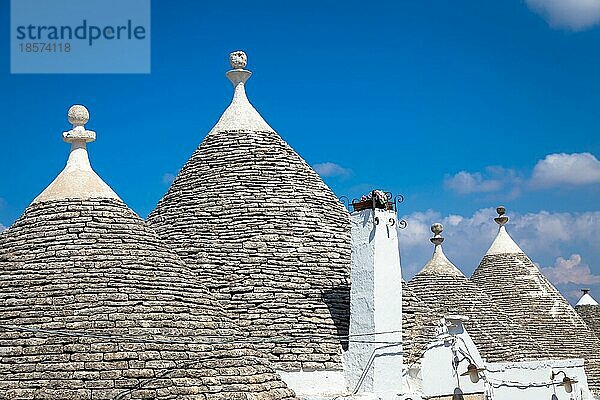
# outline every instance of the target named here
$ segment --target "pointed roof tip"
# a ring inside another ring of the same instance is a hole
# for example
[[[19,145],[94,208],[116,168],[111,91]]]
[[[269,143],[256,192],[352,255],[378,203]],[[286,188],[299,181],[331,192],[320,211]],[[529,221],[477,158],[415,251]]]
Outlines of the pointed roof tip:
[[[88,109],[82,105],[74,105],[68,109],[67,120],[72,124],[72,129],[62,133],[63,141],[71,144],[71,150],[65,167],[49,186],[33,200],[32,204],[47,201],[66,199],[76,199],[107,198],[120,200],[119,196],[94,172],[89,161],[86,144],[96,140],[96,132],[84,128],[90,117]]]
[[[234,92],[233,99],[216,124],[209,133],[209,135],[218,132],[237,131],[260,132],[275,132],[263,118],[248,100],[245,90],[245,84],[252,74],[252,72],[245,69],[248,60],[245,52],[238,50],[229,54],[229,62],[232,69],[226,72],[226,76],[230,80],[234,87]]]
[[[509,220],[508,216],[505,215],[506,211],[505,206],[498,206],[496,210],[499,216],[493,219],[499,226],[498,233],[489,249],[488,250],[485,255],[506,254],[515,254],[524,253],[524,252],[509,235],[504,226]]]
[[[576,306],[591,305],[599,305],[599,304],[589,293],[590,289],[582,289],[582,295],[578,302],[577,302]]]
[[[444,239],[441,235],[444,229],[443,225],[440,223],[435,223],[431,225],[431,230],[434,235],[430,240],[435,246],[432,257],[418,274],[429,275],[448,275],[465,277],[464,275],[444,254],[442,246]]]

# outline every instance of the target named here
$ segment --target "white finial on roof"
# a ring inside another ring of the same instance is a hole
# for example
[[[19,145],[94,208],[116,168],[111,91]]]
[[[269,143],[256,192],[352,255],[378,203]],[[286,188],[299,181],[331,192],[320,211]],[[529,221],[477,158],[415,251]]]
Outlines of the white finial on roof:
[[[72,124],[73,129],[63,132],[63,140],[68,143],[73,143],[78,142],[89,143],[95,141],[96,137],[96,133],[94,131],[86,130],[85,125],[89,120],[89,112],[83,105],[74,105],[69,108],[67,115],[69,123]]]
[[[72,125],[72,129],[62,133],[64,142],[71,143],[71,149],[66,166],[50,185],[35,199],[33,203],[71,198],[75,199],[106,198],[119,199],[112,189],[93,171],[90,164],[86,147],[86,143],[94,142],[97,134],[93,131],[85,129],[85,125],[89,120],[89,112],[83,105],[74,105],[67,111],[68,120]]]
[[[589,293],[590,289],[582,289],[582,293],[583,293],[576,305],[578,306],[589,305],[598,305],[598,303]]]
[[[243,69],[246,67],[247,63],[247,56],[245,52],[240,50],[239,50],[231,53],[230,52],[229,58],[230,64],[233,69]]]
[[[232,83],[234,87],[234,95],[231,103],[209,134],[220,132],[235,131],[264,132],[275,132],[264,120],[248,100],[245,91],[245,84],[252,74],[251,72],[245,69],[247,62],[247,57],[245,52],[241,51],[235,51],[229,54],[229,60],[232,70],[227,71],[226,76]]]
[[[445,238],[441,237],[441,233],[442,233],[444,228],[442,224],[440,223],[435,223],[431,226],[431,230],[433,234],[434,232],[434,237],[429,239],[434,245],[438,246],[442,244]]]
[[[501,254],[505,254],[524,253],[507,232],[504,225],[508,222],[509,218],[505,215],[506,211],[505,206],[498,206],[496,210],[499,216],[493,219],[499,226],[498,234],[490,247],[486,253],[486,255]]]
[[[431,230],[434,235],[430,240],[435,246],[433,255],[431,259],[419,273],[420,274],[435,275],[445,275],[464,276],[458,268],[448,260],[443,251],[442,246],[444,239],[441,235],[444,229],[443,225],[440,223],[435,223],[431,225]]]
[[[501,226],[503,226],[508,222],[509,218],[505,215],[506,211],[505,207],[501,205],[496,208],[496,210],[499,216],[495,218],[494,217],[494,221]]]

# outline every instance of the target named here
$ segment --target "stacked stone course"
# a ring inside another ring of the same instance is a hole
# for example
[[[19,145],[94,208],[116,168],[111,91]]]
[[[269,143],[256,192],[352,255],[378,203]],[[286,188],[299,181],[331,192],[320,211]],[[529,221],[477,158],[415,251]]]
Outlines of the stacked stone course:
[[[221,118],[183,167],[168,191],[148,218],[148,222],[198,276],[221,302],[237,324],[254,337],[265,340],[258,347],[270,355],[270,360],[276,368],[287,371],[340,370],[344,336],[348,335],[349,307],[350,225],[348,212],[316,173],[260,116],[245,97],[244,83],[251,73],[238,67],[245,64],[245,55],[232,61],[233,70],[227,73],[235,87],[234,99]]]
[[[545,351],[541,354],[537,352],[523,353],[523,358],[545,359],[585,358],[585,366],[590,389],[596,394],[600,394],[600,342],[573,308],[550,282],[543,275],[535,264],[523,253],[486,254],[470,279],[491,297],[503,313],[523,327],[524,332]]]
[[[173,252],[163,245],[151,229],[118,199],[65,200],[33,203],[16,223],[0,236],[0,323],[5,327],[0,330],[0,399],[249,399],[294,399],[294,395],[273,371],[265,360],[225,314],[218,303]]]

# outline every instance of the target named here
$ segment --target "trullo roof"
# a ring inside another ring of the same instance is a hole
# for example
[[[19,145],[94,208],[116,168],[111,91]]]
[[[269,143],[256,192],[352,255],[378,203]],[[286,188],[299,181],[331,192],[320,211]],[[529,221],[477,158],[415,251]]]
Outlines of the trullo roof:
[[[583,294],[576,305],[575,309],[591,330],[595,333],[598,338],[600,338],[600,306],[596,300],[589,294],[589,289],[582,289]]]
[[[502,246],[503,251],[488,251],[473,274],[471,280],[484,290],[509,317],[523,326],[527,335],[539,344],[545,352],[541,354],[534,352],[522,355],[530,358],[545,359],[584,358],[590,389],[600,395],[600,342],[573,308],[554,286],[543,275],[540,270],[514,242],[504,228],[508,218],[503,207],[498,207],[499,216],[495,220],[500,226],[498,236],[494,242],[512,242],[511,246]]]
[[[88,113],[82,106],[76,106],[68,112],[75,127],[63,136],[73,144],[69,162],[61,175],[61,187],[53,183],[0,238],[0,398],[13,399],[263,399],[293,399],[294,395],[225,314],[220,305],[182,262],[133,211],[129,209],[90,168],[84,143],[96,135],[82,127],[88,116],[78,121],[76,116]],[[72,168],[73,156],[79,160],[79,168]],[[94,190],[79,184],[92,181]],[[91,179],[79,180],[83,173]]]
[[[243,52],[235,52],[229,56],[233,69],[226,74],[235,87],[233,101],[181,170],[169,190],[148,218],[148,222],[196,273],[225,306],[228,312],[241,327],[255,336],[265,338],[262,349],[268,351],[275,366],[285,370],[307,370],[340,369],[341,341],[338,336],[347,335],[349,319],[349,290],[350,236],[349,214],[319,176],[262,118],[249,102],[245,93],[245,83],[251,73],[245,69],[246,57]]]
[[[441,232],[444,230],[442,224],[436,223],[430,227],[435,236],[431,240],[435,247],[432,258],[419,273],[415,275],[408,285],[427,305],[441,315],[458,314],[467,316],[469,320],[464,323],[469,333],[481,354],[488,361],[495,362],[524,360],[523,354],[527,353],[530,348],[535,348],[538,352],[542,350],[525,335],[521,326],[505,316],[489,297],[463,275],[458,268],[451,263],[443,253]]]

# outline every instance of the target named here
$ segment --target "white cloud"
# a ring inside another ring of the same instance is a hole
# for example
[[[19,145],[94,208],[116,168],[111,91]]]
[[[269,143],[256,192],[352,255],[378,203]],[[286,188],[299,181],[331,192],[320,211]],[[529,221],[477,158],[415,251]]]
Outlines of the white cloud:
[[[463,195],[476,193],[501,194],[504,200],[510,200],[518,197],[524,189],[538,190],[561,186],[578,186],[600,184],[600,162],[592,153],[560,153],[550,154],[536,163],[529,179],[525,179],[523,173],[514,169],[497,166],[487,166],[483,172],[468,172],[463,170],[451,176],[447,175],[444,179],[444,187],[458,194]]]
[[[0,224],[0,232],[4,231],[6,228],[4,225]]]
[[[540,268],[544,274],[549,280],[555,284],[566,284],[570,283],[584,285],[600,284],[600,275],[596,275],[592,273],[589,266],[582,262],[582,257],[578,254],[573,254],[567,259],[558,256],[553,267]]]
[[[169,173],[165,173],[162,178],[162,182],[163,184],[168,186],[172,184],[174,181],[176,177],[174,174]]]
[[[600,183],[600,162],[595,156],[590,153],[574,153],[570,154],[562,153],[556,154],[549,154],[542,160],[538,161],[534,168],[530,182],[533,187],[538,187],[542,188],[563,185],[583,185]]]
[[[446,177],[444,183],[445,187],[461,194],[466,194],[480,192],[491,192],[499,190],[501,187],[501,182],[497,180],[487,180],[483,178],[482,174],[478,172],[472,173],[465,171],[461,171],[451,177]]]
[[[343,177],[341,178],[349,177],[352,173],[351,169],[346,168],[332,162],[326,162],[322,163],[318,163],[313,166],[314,170],[322,177]]]
[[[572,301],[578,299],[570,295],[580,288],[574,284],[596,286],[593,290],[600,296],[600,283],[590,268],[582,260],[600,260],[600,235],[596,234],[600,223],[600,211],[580,213],[554,213],[546,212],[519,214],[509,209],[507,215],[511,218],[506,228],[517,243],[533,260],[545,265],[554,265],[553,269],[542,269]],[[435,222],[441,222],[444,226],[444,250],[449,259],[469,277],[481,260],[495,237],[498,227],[492,220],[496,215],[494,207],[477,210],[472,216],[452,215],[444,215],[435,211],[417,212],[401,217],[408,222],[406,229],[399,231],[399,245],[401,252],[404,278],[408,280],[425,265],[432,255],[433,247],[429,240],[432,235],[430,225]],[[562,284],[556,277],[559,271],[568,271],[569,285]],[[563,255],[572,255],[569,259],[559,258]]]
[[[591,27],[600,22],[600,0],[525,0],[530,9],[543,17],[553,28],[564,28],[576,31]]]
[[[445,176],[444,183],[445,188],[449,189],[459,194],[484,193],[498,192],[505,189],[511,192],[517,187],[521,180],[516,171],[512,169],[505,168],[498,166],[490,166],[486,168],[484,173],[478,172],[473,172],[461,171],[452,176]]]

